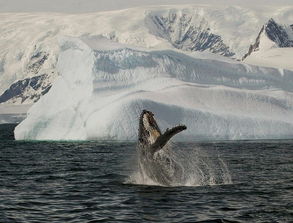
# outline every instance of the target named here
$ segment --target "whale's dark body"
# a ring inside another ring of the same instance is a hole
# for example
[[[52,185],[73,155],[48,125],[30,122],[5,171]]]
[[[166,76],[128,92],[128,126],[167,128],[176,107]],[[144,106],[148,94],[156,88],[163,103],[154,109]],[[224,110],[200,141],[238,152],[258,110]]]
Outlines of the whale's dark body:
[[[139,124],[138,145],[139,167],[143,178],[148,178],[157,183],[166,186],[170,186],[179,181],[183,174],[183,169],[179,163],[174,159],[171,154],[172,150],[170,143],[168,143],[171,138],[178,133],[186,129],[186,126],[182,125],[179,125],[171,129],[167,129],[163,134],[160,130],[152,112],[145,110],[144,109],[140,116]]]

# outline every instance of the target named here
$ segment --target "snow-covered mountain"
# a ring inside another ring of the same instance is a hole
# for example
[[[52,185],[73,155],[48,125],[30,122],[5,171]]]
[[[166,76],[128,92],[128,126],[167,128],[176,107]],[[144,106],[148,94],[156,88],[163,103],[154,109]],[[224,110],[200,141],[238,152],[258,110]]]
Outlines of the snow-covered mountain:
[[[292,56],[293,58],[293,25],[288,25],[278,24],[275,20],[271,18],[261,29],[255,41],[256,42],[249,47],[248,53],[244,55],[243,60],[248,63],[257,65],[278,67],[279,68],[293,69]]]
[[[237,63],[232,63],[196,58],[175,50],[151,50],[121,45],[101,37],[85,37],[81,38],[66,38],[60,41],[60,53],[57,67],[60,74],[50,91],[45,95],[29,110],[27,118],[16,127],[15,132],[16,139],[47,139],[60,140],[110,139],[121,140],[127,139],[135,140],[137,136],[138,118],[142,109],[148,109],[154,112],[163,129],[180,123],[187,125],[188,130],[178,136],[182,140],[193,140],[202,138],[225,139],[270,138],[287,138],[293,136],[293,71],[270,68],[265,68]]]
[[[279,24],[292,24],[293,12],[293,7],[263,7],[263,10],[236,6],[227,6],[185,5],[183,6],[161,6],[137,8],[116,11],[81,14],[28,13],[0,13],[0,20],[0,102],[5,103],[21,103],[28,104],[33,103],[50,88],[52,82],[58,75],[56,65],[59,53],[58,39],[63,36],[96,36],[101,35],[115,41],[133,46],[151,49],[177,49],[181,51],[210,53],[240,60],[249,50],[249,46],[254,43],[261,27],[272,17],[278,23],[272,29],[276,35],[272,37],[281,41],[278,46],[286,45],[283,38],[277,33],[283,33],[284,26]],[[253,54],[245,58],[245,62],[258,65],[271,66],[291,69],[290,61],[276,58],[275,63],[265,63],[258,58],[266,58],[262,56],[254,58],[257,53],[254,48]],[[292,54],[292,48],[282,48],[287,58]],[[32,86],[35,79],[39,79],[37,87]],[[287,27],[285,32],[289,33]],[[275,46],[274,50],[280,48]],[[212,55],[213,59],[218,58]]]
[[[250,46],[248,53],[244,55],[243,60],[247,57],[251,55],[253,52],[261,50],[262,51],[272,48],[278,48],[293,47],[293,24],[288,26],[278,24],[271,18],[261,29],[256,39],[255,43]]]

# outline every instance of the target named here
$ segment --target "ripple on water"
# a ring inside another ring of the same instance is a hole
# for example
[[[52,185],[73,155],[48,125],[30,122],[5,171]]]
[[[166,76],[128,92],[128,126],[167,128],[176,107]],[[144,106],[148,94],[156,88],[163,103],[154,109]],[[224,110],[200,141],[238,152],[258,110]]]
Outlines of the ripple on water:
[[[0,222],[126,222],[292,222],[293,180],[293,153],[292,149],[293,141],[233,142],[178,144],[181,152],[196,160],[191,167],[191,172],[202,166],[207,172],[201,176],[205,183],[195,186],[187,186],[163,187],[155,185],[132,184],[127,181],[136,169],[136,149],[134,143],[64,142],[18,142],[10,140],[0,140]],[[209,172],[216,178],[222,179],[222,183],[216,184],[210,184]],[[228,170],[232,184],[225,183],[223,169]]]

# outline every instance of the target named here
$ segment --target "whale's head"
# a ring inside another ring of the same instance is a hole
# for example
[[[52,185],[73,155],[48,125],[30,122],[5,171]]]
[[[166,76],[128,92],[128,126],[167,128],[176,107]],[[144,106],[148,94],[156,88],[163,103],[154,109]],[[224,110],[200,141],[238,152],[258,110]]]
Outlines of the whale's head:
[[[161,134],[161,132],[154,118],[154,114],[152,112],[145,110],[142,111],[139,122],[139,133],[138,138],[139,136],[139,142],[144,144],[147,145],[153,144]]]

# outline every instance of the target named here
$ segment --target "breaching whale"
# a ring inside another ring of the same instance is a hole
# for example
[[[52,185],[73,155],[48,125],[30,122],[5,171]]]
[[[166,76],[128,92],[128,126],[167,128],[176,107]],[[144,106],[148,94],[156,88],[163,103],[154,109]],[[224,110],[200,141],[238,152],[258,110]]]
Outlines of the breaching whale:
[[[176,182],[180,182],[183,175],[183,169],[179,162],[177,162],[171,154],[172,152],[171,143],[170,145],[169,141],[172,137],[187,128],[185,125],[179,125],[170,129],[166,129],[166,131],[162,134],[152,112],[145,110],[143,110],[140,116],[139,122],[138,145],[138,150],[139,168],[143,179],[147,178],[161,185],[170,186],[176,184]]]

